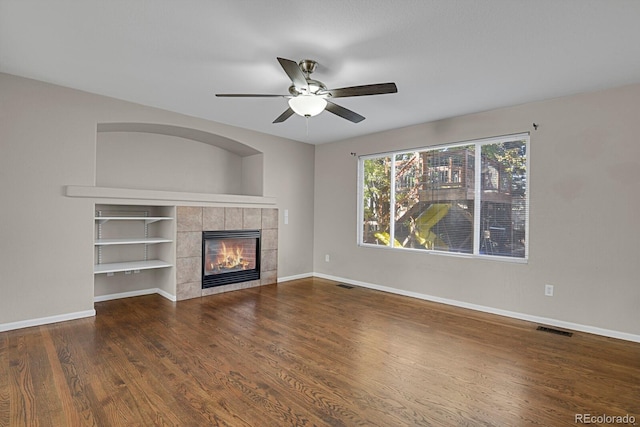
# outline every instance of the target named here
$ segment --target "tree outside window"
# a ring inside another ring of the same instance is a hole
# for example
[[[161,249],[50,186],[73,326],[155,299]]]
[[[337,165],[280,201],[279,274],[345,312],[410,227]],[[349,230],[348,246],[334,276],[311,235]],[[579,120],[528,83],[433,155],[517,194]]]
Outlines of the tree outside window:
[[[483,256],[518,258],[526,259],[528,205],[527,186],[527,151],[529,134],[416,150],[361,158],[362,229],[361,244],[390,246],[394,248],[425,250]]]

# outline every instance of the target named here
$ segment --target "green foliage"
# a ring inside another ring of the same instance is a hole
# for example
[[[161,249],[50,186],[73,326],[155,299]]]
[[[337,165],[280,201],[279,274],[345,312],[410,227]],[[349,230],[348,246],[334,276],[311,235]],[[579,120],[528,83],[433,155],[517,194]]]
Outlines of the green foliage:
[[[390,175],[391,161],[390,157],[379,157],[381,158],[368,159],[364,161],[364,184],[363,193],[364,213],[364,221],[373,221],[377,222],[379,230],[386,230],[389,226],[391,183]]]
[[[526,190],[526,145],[524,141],[512,141],[504,143],[488,144],[482,146],[482,156],[487,159],[493,160],[502,165],[504,171],[510,175],[511,181],[511,193],[515,195],[523,195]]]

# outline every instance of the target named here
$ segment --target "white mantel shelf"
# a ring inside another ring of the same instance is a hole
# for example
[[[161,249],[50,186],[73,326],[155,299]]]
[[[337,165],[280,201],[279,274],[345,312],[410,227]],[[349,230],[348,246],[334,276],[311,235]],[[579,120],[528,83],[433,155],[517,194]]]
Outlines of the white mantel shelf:
[[[68,185],[65,190],[65,195],[69,197],[104,199],[141,200],[158,201],[178,203],[181,202],[197,202],[222,204],[231,205],[252,205],[275,206],[276,202],[274,197],[250,196],[246,195],[195,193],[167,191],[134,189]]]

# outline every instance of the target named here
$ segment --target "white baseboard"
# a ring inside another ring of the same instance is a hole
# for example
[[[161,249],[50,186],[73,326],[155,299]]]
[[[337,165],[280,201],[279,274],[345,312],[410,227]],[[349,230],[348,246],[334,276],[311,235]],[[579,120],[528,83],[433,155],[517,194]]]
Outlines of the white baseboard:
[[[0,324],[0,332],[3,332],[18,329],[49,324],[88,317],[92,317],[96,315],[96,309],[79,312],[69,313],[59,315],[46,317],[8,323]],[[133,291],[94,297],[94,302],[98,302],[130,297],[152,294],[156,293],[173,302],[177,300],[175,295],[172,295],[161,289],[155,288],[137,291]]]
[[[306,274],[292,275],[294,276],[278,277],[277,279],[277,283],[280,283],[295,280],[313,277],[315,275],[312,273],[304,273]]]
[[[156,293],[174,302],[177,300],[175,295],[172,295],[165,291],[161,289],[157,288],[151,288],[147,289],[135,291],[131,291],[114,294],[103,295],[94,297],[94,302],[99,302],[112,300],[117,299],[133,297],[145,295],[155,294]]]
[[[369,283],[315,272],[278,278],[278,283],[312,277],[316,277],[334,281],[410,297],[498,315],[556,327],[578,331],[640,343],[640,335],[633,334],[549,318],[520,313],[433,296]],[[0,324],[0,332],[60,322],[95,316],[97,312],[93,309],[85,311],[8,323]],[[171,301],[176,301],[176,296],[158,288],[99,296],[94,298],[95,302],[145,295],[156,293]]]
[[[93,309],[84,311],[46,317],[8,323],[0,324],[0,332],[8,331],[18,329],[49,324],[95,316],[97,312]]]
[[[178,300],[177,299],[176,295],[173,295],[159,288],[157,288],[155,289],[156,293],[173,302],[175,302]]]
[[[558,327],[571,330],[583,332],[640,343],[640,335],[633,334],[586,325],[579,324],[555,319],[537,316],[515,312],[449,299],[393,288],[339,277],[314,272],[312,276],[316,277],[363,287],[386,292],[444,304],[512,318],[518,319],[540,324]]]
[[[100,302],[112,300],[117,299],[133,297],[152,294],[156,293],[156,288],[147,289],[135,291],[131,291],[113,294],[103,295],[94,297],[94,302]]]

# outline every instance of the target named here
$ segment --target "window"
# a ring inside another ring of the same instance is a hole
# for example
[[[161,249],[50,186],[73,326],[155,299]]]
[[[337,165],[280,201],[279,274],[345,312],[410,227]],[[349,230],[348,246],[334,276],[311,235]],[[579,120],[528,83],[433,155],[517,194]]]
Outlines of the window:
[[[528,259],[528,195],[527,191],[529,134],[508,136],[378,155],[361,156],[359,160],[359,222],[359,245],[383,246],[401,250],[417,250],[519,260]]]

